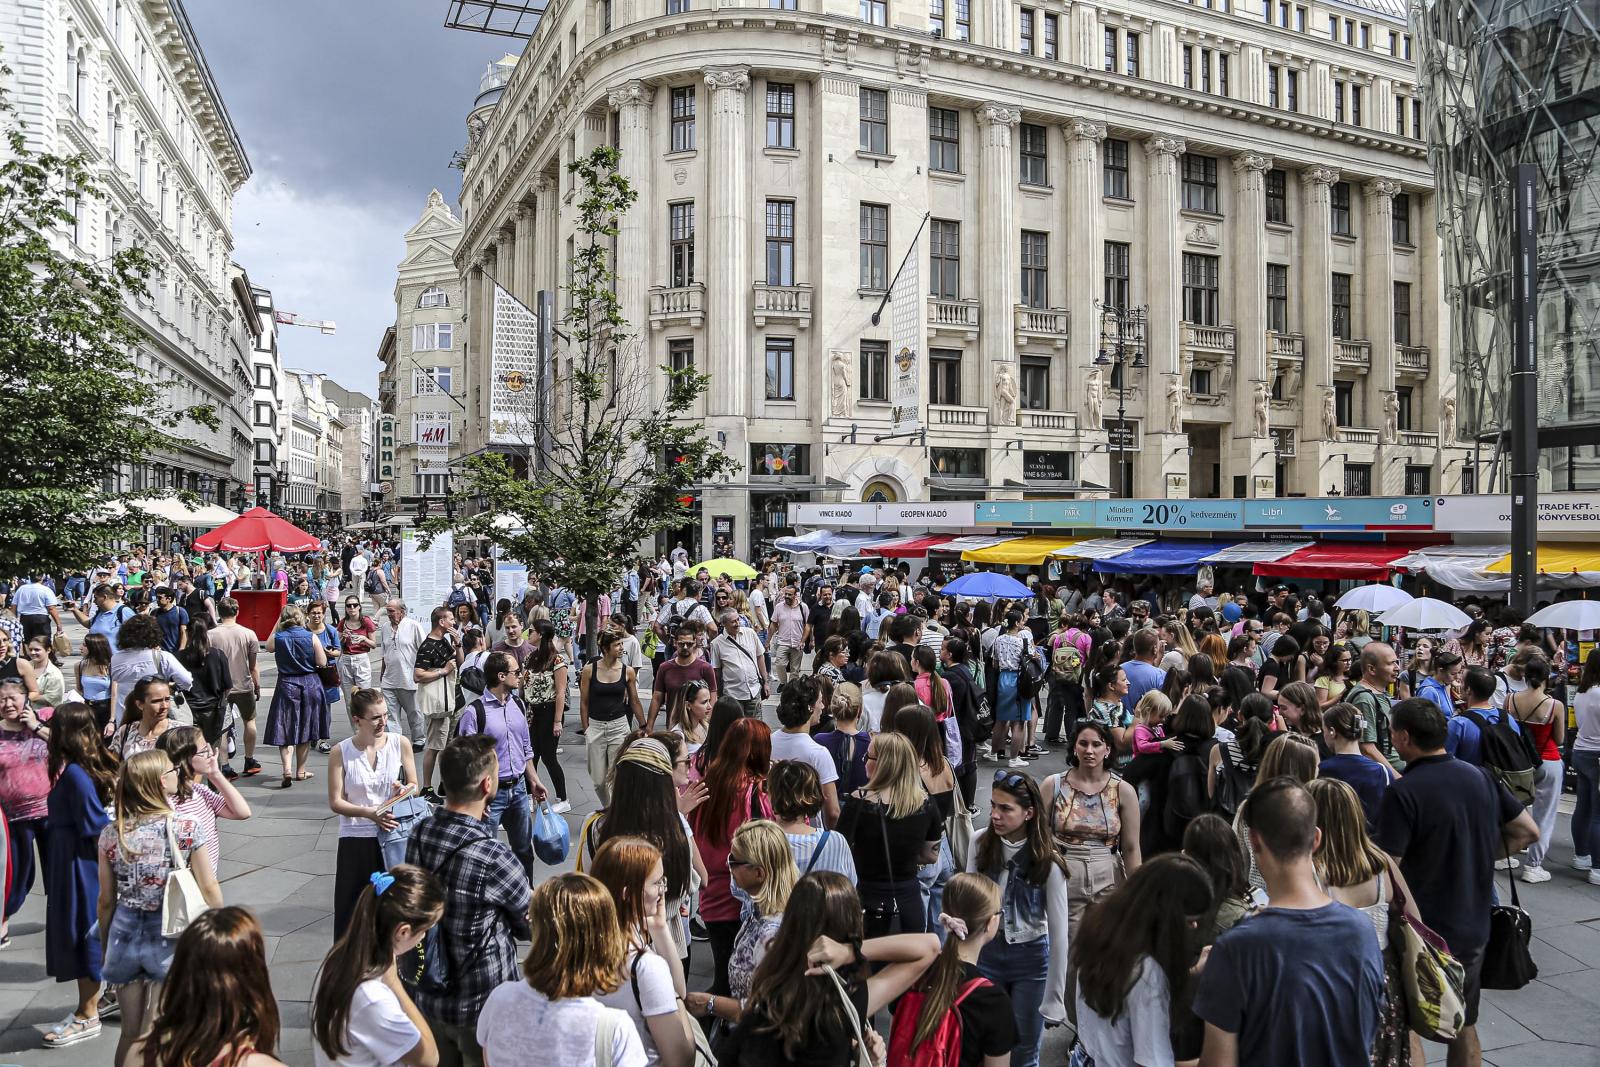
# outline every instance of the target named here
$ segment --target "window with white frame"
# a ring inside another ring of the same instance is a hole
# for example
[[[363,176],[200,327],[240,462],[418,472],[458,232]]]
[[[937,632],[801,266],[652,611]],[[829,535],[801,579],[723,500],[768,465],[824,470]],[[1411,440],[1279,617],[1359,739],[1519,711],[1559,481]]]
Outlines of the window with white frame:
[[[413,372],[413,395],[418,397],[452,392],[452,380],[453,372],[451,367],[414,367]]]
[[[448,295],[442,287],[433,286],[425,289],[419,296],[417,307],[422,308],[449,307]]]
[[[432,351],[447,351],[452,348],[453,334],[453,324],[452,323],[418,324],[413,325],[412,352]]]

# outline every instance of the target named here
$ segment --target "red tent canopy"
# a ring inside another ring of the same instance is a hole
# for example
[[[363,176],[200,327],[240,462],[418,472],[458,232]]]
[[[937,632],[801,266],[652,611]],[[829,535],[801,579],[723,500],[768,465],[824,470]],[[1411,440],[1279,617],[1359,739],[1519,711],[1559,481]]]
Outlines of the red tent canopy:
[[[257,507],[195,540],[194,547],[204,551],[261,552],[272,550],[283,552],[305,552],[318,550],[322,545],[318,539],[262,507]]]
[[[1256,562],[1252,572],[1259,576],[1384,581],[1391,576],[1391,563],[1416,549],[1416,545],[1373,542],[1319,542],[1277,560]]]
[[[901,558],[926,556],[931,549],[939,548],[955,539],[953,535],[928,535],[909,539],[871,545],[863,551],[887,558]]]

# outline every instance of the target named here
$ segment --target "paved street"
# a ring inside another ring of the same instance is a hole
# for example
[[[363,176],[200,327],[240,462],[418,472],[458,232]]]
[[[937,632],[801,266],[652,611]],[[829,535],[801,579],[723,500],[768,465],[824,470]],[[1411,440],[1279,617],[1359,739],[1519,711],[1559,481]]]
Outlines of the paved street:
[[[266,931],[274,986],[282,1012],[281,1058],[292,1067],[309,1067],[311,1061],[308,1004],[317,968],[332,940],[331,902],[338,821],[326,805],[322,757],[314,763],[318,779],[280,790],[276,751],[262,751],[263,775],[238,782],[255,813],[247,823],[222,823],[221,882],[227,902],[252,907]],[[1600,1061],[1600,891],[1572,869],[1567,798],[1549,866],[1555,877],[1548,884],[1518,887],[1533,917],[1539,979],[1523,991],[1486,993],[1480,1028],[1487,1063],[1502,1067],[1591,1067]],[[38,887],[12,924],[13,944],[0,955],[0,1065],[110,1064],[115,1029],[110,1024],[100,1038],[57,1053],[40,1048],[40,1032],[72,1009],[72,987],[47,980],[44,967],[44,895]],[[567,817],[574,833],[597,802],[587,780],[581,739],[573,737],[563,756],[574,812]],[[1043,1064],[1058,1067],[1065,1062],[1066,1046],[1060,1031],[1047,1032]],[[709,950],[700,945],[691,983],[702,989],[709,981]],[[1060,770],[1063,760],[1054,754],[1037,764],[1037,774]],[[335,709],[335,737],[348,736],[341,709]],[[990,772],[980,774],[980,804],[986,805]],[[1443,1062],[1443,1047],[1433,1046],[1428,1062]]]

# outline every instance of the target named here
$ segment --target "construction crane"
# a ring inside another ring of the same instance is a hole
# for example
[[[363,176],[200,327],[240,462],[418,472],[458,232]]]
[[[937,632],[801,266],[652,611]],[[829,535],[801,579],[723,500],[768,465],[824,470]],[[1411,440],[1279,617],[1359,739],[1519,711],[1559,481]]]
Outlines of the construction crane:
[[[318,320],[304,319],[296,313],[280,310],[274,310],[274,321],[280,325],[298,326],[316,328],[324,335],[334,335],[336,331],[336,323],[331,320]]]

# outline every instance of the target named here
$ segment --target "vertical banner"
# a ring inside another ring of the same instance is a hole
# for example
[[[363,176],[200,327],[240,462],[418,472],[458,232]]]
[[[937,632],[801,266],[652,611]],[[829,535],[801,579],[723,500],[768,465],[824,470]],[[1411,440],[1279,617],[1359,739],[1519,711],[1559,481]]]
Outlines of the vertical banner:
[[[491,387],[489,417],[489,444],[530,446],[536,442],[541,370],[538,355],[538,321],[534,313],[496,282],[494,289],[491,343]]]
[[[920,231],[893,285],[891,293],[890,400],[893,407],[891,432],[895,434],[911,433],[921,429],[920,410],[921,391],[920,382],[924,338],[919,321],[921,294],[917,248],[920,238]]]
[[[454,562],[453,533],[445,532],[435,537],[429,548],[423,550],[418,530],[407,528],[401,531],[401,588],[408,615],[418,619],[426,629],[432,609],[443,604],[453,585]]]

